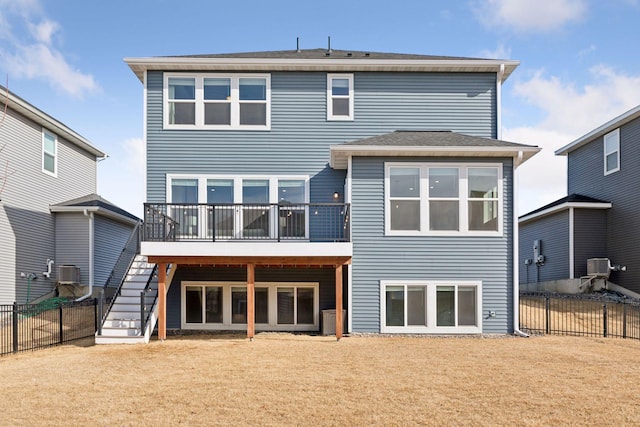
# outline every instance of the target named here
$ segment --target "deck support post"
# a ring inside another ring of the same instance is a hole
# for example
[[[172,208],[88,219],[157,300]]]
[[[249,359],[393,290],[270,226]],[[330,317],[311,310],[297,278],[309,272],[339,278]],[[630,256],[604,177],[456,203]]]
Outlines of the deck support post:
[[[335,282],[336,290],[335,288],[336,300],[336,339],[339,341],[343,334],[343,292],[342,265],[337,265],[335,271]]]
[[[255,264],[247,264],[247,336],[252,342],[255,334]]]
[[[158,315],[158,339],[163,341],[166,340],[166,269],[167,265],[164,263],[160,263],[157,265],[158,279],[158,302],[159,306]]]

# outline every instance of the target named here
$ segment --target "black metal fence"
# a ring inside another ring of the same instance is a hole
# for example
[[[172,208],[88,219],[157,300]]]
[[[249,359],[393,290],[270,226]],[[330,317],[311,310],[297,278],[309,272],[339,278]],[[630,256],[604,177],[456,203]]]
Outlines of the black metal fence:
[[[640,302],[626,298],[613,296],[605,294],[561,294],[534,292],[520,293],[519,316],[519,326],[521,331],[537,334],[546,334],[599,337],[610,337],[640,339]]]
[[[94,336],[97,326],[97,300],[93,299],[77,302],[59,298],[54,298],[37,304],[20,304],[0,305],[0,355],[54,346]]]

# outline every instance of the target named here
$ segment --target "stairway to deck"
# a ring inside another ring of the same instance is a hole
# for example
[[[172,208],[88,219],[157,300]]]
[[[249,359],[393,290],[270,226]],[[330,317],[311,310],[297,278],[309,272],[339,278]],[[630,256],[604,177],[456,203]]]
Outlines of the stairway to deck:
[[[116,298],[102,325],[102,334],[96,333],[95,344],[131,344],[148,342],[156,320],[154,313],[157,300],[158,278],[154,277],[155,265],[148,263],[146,256],[136,255],[123,282],[120,293]],[[141,292],[145,290],[148,282],[149,287],[145,294],[145,315],[149,315],[146,327],[141,331]]]

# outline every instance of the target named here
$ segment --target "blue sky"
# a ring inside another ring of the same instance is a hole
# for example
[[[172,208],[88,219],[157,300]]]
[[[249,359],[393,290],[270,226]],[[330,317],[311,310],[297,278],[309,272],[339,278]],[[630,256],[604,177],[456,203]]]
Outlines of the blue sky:
[[[519,215],[566,195],[566,158],[554,156],[552,152],[640,103],[640,61],[636,52],[640,34],[640,0],[530,0],[292,1],[215,1],[118,0],[102,1],[58,0],[0,0],[0,82],[19,96],[71,127],[111,156],[98,165],[98,194],[140,216],[144,199],[144,148],[142,138],[142,85],[122,60],[126,57],[135,57],[293,49],[299,36],[302,48],[325,47],[330,35],[333,48],[340,49],[520,60],[521,64],[503,86],[502,139],[543,147],[543,151],[520,168]]]

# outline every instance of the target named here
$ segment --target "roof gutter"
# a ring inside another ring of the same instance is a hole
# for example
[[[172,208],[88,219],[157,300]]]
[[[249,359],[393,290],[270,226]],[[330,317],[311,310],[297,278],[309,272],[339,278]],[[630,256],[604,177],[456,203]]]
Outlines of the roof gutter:
[[[191,71],[337,71],[370,71],[391,72],[395,71],[418,72],[483,72],[498,73],[503,66],[504,71],[501,75],[502,81],[506,80],[519,64],[519,61],[512,61],[484,59],[373,59],[333,58],[262,58],[228,57],[144,57],[140,58],[124,58],[124,60],[142,82],[144,78],[144,72],[152,70]]]
[[[7,102],[9,107],[51,131],[57,135],[62,137],[66,140],[83,149],[98,158],[103,158],[107,156],[104,152],[93,146],[88,140],[57,120],[25,101],[11,93],[6,89],[0,86],[0,102],[4,103]]]

